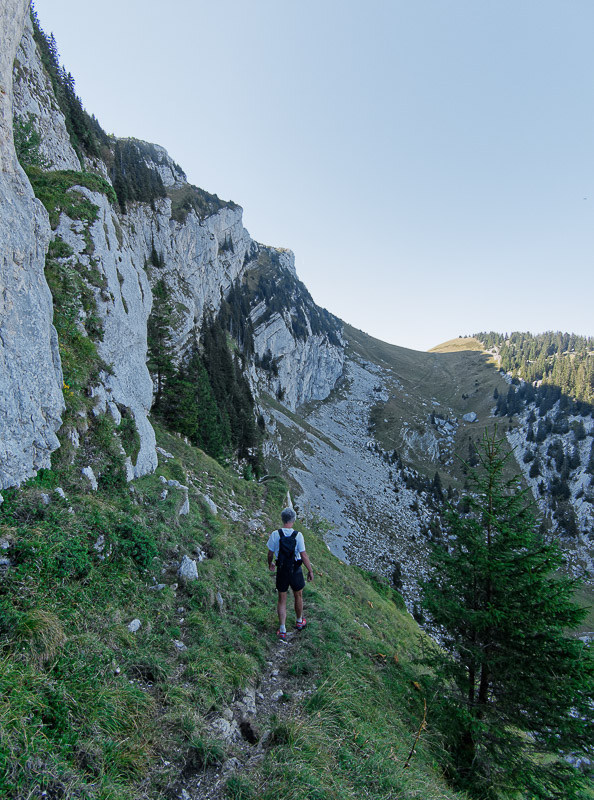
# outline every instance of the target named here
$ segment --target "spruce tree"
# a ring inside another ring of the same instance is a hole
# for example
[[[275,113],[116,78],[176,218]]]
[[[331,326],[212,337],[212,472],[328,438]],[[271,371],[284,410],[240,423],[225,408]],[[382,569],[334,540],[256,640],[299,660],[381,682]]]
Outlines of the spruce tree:
[[[164,391],[168,381],[172,378],[174,372],[173,357],[173,350],[171,334],[171,324],[173,308],[171,304],[169,291],[164,281],[160,279],[153,289],[153,307],[147,323],[147,366],[153,378],[155,386],[155,407],[158,412],[162,401]]]
[[[171,428],[188,437],[192,442],[221,463],[226,463],[231,451],[229,424],[221,418],[211,387],[208,376],[197,347],[195,345],[186,364],[180,367],[167,385],[162,404],[162,411],[164,419]]]
[[[557,572],[563,561],[558,546],[544,542],[527,504],[526,493],[517,490],[517,478],[506,480],[503,476],[505,460],[503,441],[486,432],[479,450],[480,466],[470,472],[471,491],[465,495],[467,514],[452,508],[445,514],[449,534],[456,536],[449,548],[437,545],[432,556],[432,573],[424,585],[424,605],[440,633],[441,647],[429,657],[437,683],[434,705],[434,719],[441,722],[451,759],[450,774],[455,784],[480,800],[507,798],[586,798],[587,777],[567,763],[566,756],[592,751],[594,664],[587,645],[567,633],[579,623],[586,613],[572,602],[575,584]]]

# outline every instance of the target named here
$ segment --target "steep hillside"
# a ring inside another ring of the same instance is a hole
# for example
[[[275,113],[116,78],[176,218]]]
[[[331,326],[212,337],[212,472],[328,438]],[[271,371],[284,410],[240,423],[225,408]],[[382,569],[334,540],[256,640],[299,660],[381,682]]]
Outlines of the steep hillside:
[[[67,470],[46,470],[21,490],[8,490],[0,512],[0,544],[3,554],[0,584],[0,790],[3,797],[124,798],[246,798],[359,797],[363,785],[369,798],[423,795],[427,799],[455,799],[433,767],[440,745],[435,733],[423,733],[413,756],[412,747],[423,720],[423,695],[416,658],[419,632],[396,592],[331,556],[317,531],[303,528],[316,579],[306,590],[307,630],[299,635],[290,630],[288,644],[275,641],[276,603],[272,580],[266,566],[266,539],[286,501],[286,486],[276,478],[261,484],[238,479],[179,438],[158,429],[159,465],[157,472],[128,485],[80,489]]]
[[[494,387],[505,388],[506,384],[481,352],[445,354],[423,353],[383,343],[345,325],[347,347],[342,380],[326,400],[304,405],[296,415],[269,401],[265,454],[280,472],[291,475],[294,497],[303,515],[312,520],[322,516],[331,524],[326,538],[332,550],[343,559],[396,580],[411,609],[419,599],[418,581],[427,571],[428,542],[441,535],[438,509],[431,485],[438,472],[443,489],[461,487],[466,479],[455,453],[470,454],[486,428],[493,428],[492,399]]]
[[[409,608],[416,612],[419,599],[418,581],[426,575],[429,544],[443,536],[440,509],[443,495],[453,496],[465,486],[468,468],[477,464],[476,449],[485,432],[495,429],[507,436],[513,456],[506,465],[507,478],[524,473],[523,487],[531,487],[546,526],[567,553],[569,573],[584,579],[583,603],[592,606],[592,519],[590,497],[590,422],[559,410],[559,400],[538,424],[530,407],[511,417],[496,415],[497,398],[516,391],[476,339],[455,339],[426,354],[383,343],[346,325],[344,331],[347,342],[343,376],[336,388],[325,401],[303,405],[295,415],[268,398],[266,452],[270,468],[291,477],[293,495],[303,515],[312,520],[322,518],[330,521],[326,539],[333,552],[346,561],[387,577],[402,591]],[[571,465],[567,498],[560,497],[563,468]],[[581,630],[585,634],[592,632],[594,614],[591,610]],[[525,442],[528,426],[535,432],[538,426],[544,430],[539,444],[535,433]],[[534,474],[534,462],[540,465],[538,475]]]
[[[299,797],[303,785],[311,796],[356,797],[364,785],[367,796],[379,798],[423,791],[425,797],[454,798],[435,767],[440,741],[425,732],[421,677],[413,663],[419,632],[396,592],[332,557],[316,530],[304,529],[317,578],[307,594],[308,627],[305,635],[280,645],[275,638],[275,596],[265,564],[265,540],[286,500],[286,486],[276,477],[259,484],[241,479],[180,437],[161,429],[149,415],[154,394],[190,368],[196,341],[201,359],[209,352],[202,338],[214,324],[227,361],[246,375],[255,394],[270,390],[287,414],[305,401],[324,399],[343,370],[341,323],[316,307],[297,279],[291,252],[255,244],[241,225],[241,208],[191,186],[162,148],[136,140],[113,140],[82,108],[56,59],[55,44],[26,19],[27,2],[2,3],[3,47],[3,187],[18,215],[2,216],[2,230],[21,280],[12,286],[4,272],[4,300],[13,312],[2,318],[3,398],[16,398],[2,418],[2,495],[0,499],[0,792],[10,798]],[[213,395],[221,368],[206,375]],[[14,156],[12,118],[16,144],[26,177]],[[14,108],[10,69],[14,65]]]

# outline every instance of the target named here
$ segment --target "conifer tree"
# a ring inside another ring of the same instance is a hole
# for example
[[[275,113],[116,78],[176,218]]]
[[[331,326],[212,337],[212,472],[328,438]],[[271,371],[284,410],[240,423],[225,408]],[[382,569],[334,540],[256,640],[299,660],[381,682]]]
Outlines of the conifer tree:
[[[440,682],[434,703],[434,717],[441,720],[452,762],[450,776],[473,797],[489,800],[504,798],[584,798],[588,779],[565,760],[566,755],[591,751],[594,716],[591,699],[594,682],[594,665],[588,646],[566,633],[580,622],[585,612],[573,603],[574,582],[555,573],[563,561],[557,545],[545,543],[528,508],[525,493],[517,491],[517,479],[504,480],[503,441],[486,433],[479,450],[480,466],[471,472],[471,492],[465,496],[468,515],[452,508],[445,516],[450,533],[456,537],[450,548],[437,545],[433,554],[433,572],[424,585],[424,606],[441,632],[441,647],[428,659]]]
[[[229,424],[221,417],[214,397],[208,376],[197,347],[194,346],[186,365],[181,366],[168,383],[163,400],[163,416],[170,427],[189,438],[192,442],[221,463],[225,463],[231,453]]]
[[[165,387],[174,373],[170,327],[171,322],[172,310],[168,288],[163,280],[159,280],[153,290],[153,307],[147,323],[147,335],[148,355],[147,366],[153,377],[156,392],[155,401],[156,410],[158,410],[162,400]]]

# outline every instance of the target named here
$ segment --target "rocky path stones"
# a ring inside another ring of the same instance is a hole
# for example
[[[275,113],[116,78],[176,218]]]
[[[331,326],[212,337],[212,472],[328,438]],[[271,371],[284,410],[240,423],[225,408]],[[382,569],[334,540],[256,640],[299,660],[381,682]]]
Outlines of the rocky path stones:
[[[271,719],[274,714],[278,718],[300,713],[300,703],[315,691],[315,687],[289,674],[290,657],[301,636],[306,636],[307,632],[288,631],[286,640],[272,641],[266,667],[257,684],[239,690],[232,704],[213,715],[209,722],[214,737],[224,741],[229,755],[223,763],[206,768],[182,779],[176,787],[175,796],[183,800],[224,800],[227,780],[234,774],[250,773],[263,759],[271,733]]]

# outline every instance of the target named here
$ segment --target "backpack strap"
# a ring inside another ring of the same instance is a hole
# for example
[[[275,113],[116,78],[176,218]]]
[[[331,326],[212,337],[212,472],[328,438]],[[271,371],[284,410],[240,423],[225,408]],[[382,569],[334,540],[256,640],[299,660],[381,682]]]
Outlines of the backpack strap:
[[[296,556],[295,561],[296,566],[300,565],[302,560],[301,558],[301,554],[297,552],[296,547],[296,542],[297,536],[299,533],[299,531],[293,531],[292,537],[293,536],[295,541],[294,556]]]

